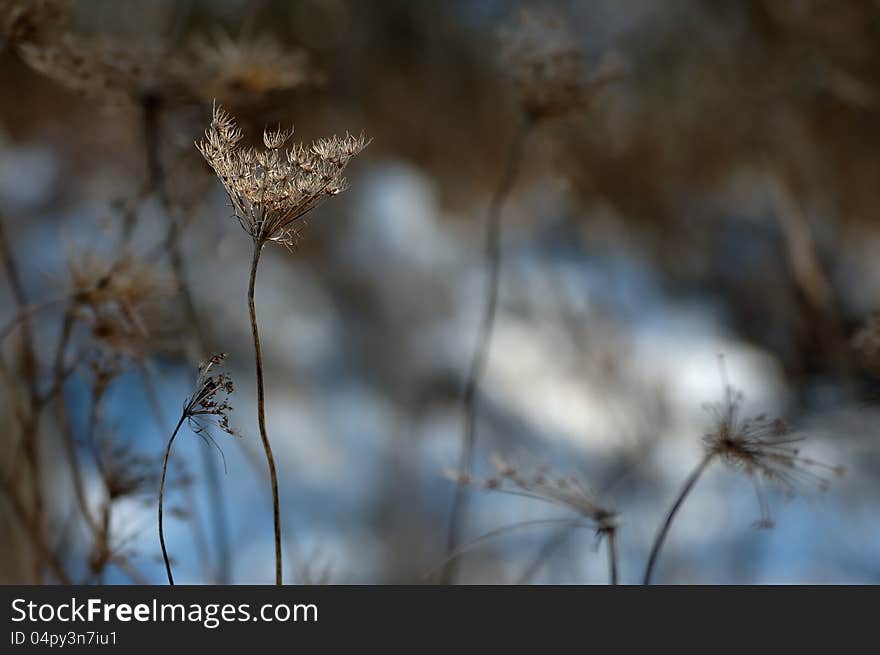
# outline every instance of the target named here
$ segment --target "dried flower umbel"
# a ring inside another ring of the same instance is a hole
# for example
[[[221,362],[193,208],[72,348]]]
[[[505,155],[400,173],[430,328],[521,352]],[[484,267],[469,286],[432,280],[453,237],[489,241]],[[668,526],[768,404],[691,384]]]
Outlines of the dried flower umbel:
[[[557,16],[522,9],[514,22],[502,28],[500,37],[505,66],[518,90],[523,107],[528,114],[535,119],[558,116],[586,104],[592,84],[587,77],[584,64],[585,56],[574,35],[566,31],[564,21]]]
[[[291,247],[295,244],[304,216],[326,199],[343,191],[347,185],[343,172],[350,160],[362,151],[367,144],[363,136],[321,139],[308,146],[294,145],[285,151],[284,147],[292,135],[292,130],[265,131],[263,137],[265,150],[242,147],[243,134],[232,117],[220,107],[215,105],[211,124],[197,147],[222,182],[231,202],[236,219],[251,238],[254,245],[247,297],[254,346],[257,387],[258,422],[272,489],[275,538],[276,585],[282,584],[281,526],[277,476],[265,420],[265,395],[262,356],[254,299],[256,277],[263,246],[270,241]]]
[[[736,470],[743,472],[754,484],[762,515],[754,525],[759,528],[773,527],[763,488],[764,482],[779,485],[789,494],[794,494],[802,484],[809,484],[824,492],[829,486],[828,474],[843,475],[844,467],[828,465],[802,455],[796,446],[803,438],[791,434],[784,420],[760,415],[749,418],[740,418],[743,394],[726,385],[724,402],[708,406],[715,419],[714,428],[703,437],[704,455],[700,463],[690,475],[665,518],[655,539],[644,576],[644,583],[649,585],[656,561],[674,517],[698,480],[713,461],[719,459]]]
[[[576,520],[562,519],[563,523],[576,527],[583,527],[583,519],[594,529],[599,540],[607,539],[609,564],[609,576],[611,584],[617,584],[618,577],[617,547],[616,542],[619,523],[617,512],[603,506],[579,474],[571,474],[563,476],[554,474],[547,465],[521,466],[494,455],[492,461],[496,472],[494,476],[480,479],[455,471],[447,471],[448,476],[459,484],[489,491],[526,497],[550,503],[575,512],[580,518]],[[549,519],[508,526],[500,531],[532,525],[558,525],[560,520]],[[497,529],[461,548],[457,549],[451,556],[460,554],[476,543],[501,532]]]
[[[284,148],[294,130],[264,131],[263,139],[266,150],[241,146],[243,134],[232,117],[219,106],[215,106],[212,123],[197,147],[224,185],[238,222],[257,244],[272,241],[288,246],[296,244],[302,217],[327,199],[344,191],[348,187],[343,172],[350,160],[362,151],[367,144],[364,136],[347,135],[343,138],[333,137],[316,141],[309,146],[295,144],[288,149]]]
[[[199,36],[194,39],[191,46],[191,64],[187,64],[189,74],[199,80],[197,91],[204,99],[216,98],[239,105],[273,91],[287,91],[321,82],[322,78],[311,66],[307,53],[303,50],[286,48],[268,34],[255,35],[243,34],[235,37],[218,29],[211,37]]]
[[[194,393],[185,400],[180,418],[166,446],[163,463],[158,502],[158,526],[160,543],[169,583],[174,584],[170,561],[165,544],[163,524],[163,510],[165,483],[169,459],[174,441],[183,424],[187,422],[192,430],[211,444],[218,447],[206,430],[213,425],[232,435],[239,434],[229,425],[229,413],[233,410],[228,397],[235,391],[232,379],[226,374],[214,370],[224,363],[226,355],[221,353],[213,356],[199,367],[199,372]]]

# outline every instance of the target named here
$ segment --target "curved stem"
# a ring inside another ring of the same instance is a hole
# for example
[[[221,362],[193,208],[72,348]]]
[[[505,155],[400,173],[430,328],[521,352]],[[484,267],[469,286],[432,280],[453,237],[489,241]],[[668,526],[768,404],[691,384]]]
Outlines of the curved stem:
[[[618,585],[618,565],[617,542],[617,529],[611,529],[606,533],[609,564],[610,585]]]
[[[161,548],[169,584],[173,586],[174,582],[170,562],[165,544],[163,522],[163,510],[165,483],[169,459],[174,441],[186,417],[186,413],[184,411],[168,442],[165,451],[158,500],[158,529]]]
[[[501,262],[500,238],[502,210],[517,176],[528,136],[534,123],[531,118],[525,118],[516,134],[499,184],[491,199],[487,212],[486,229],[485,256],[489,272],[484,310],[479,330],[477,344],[472,357],[464,392],[464,422],[459,473],[465,476],[470,475],[476,438],[476,402],[478,388],[487,362],[498,302]],[[454,494],[447,535],[447,554],[453,553],[456,549],[466,508],[467,490],[463,485],[457,485]],[[452,582],[458,562],[453,559],[446,568],[444,576],[446,582]]]
[[[254,248],[248,291],[248,303],[254,344],[257,385],[257,403],[259,430],[269,470],[271,487],[272,489],[276,570],[275,575],[277,585],[282,585],[282,558],[281,535],[280,508],[277,477],[273,454],[266,430],[265,413],[265,399],[262,354],[254,301],[254,293],[258,266],[264,241],[255,239]]]
[[[673,520],[681,506],[701,476],[714,458],[714,452],[707,453],[700,463],[687,479],[682,489],[668,513],[654,541],[645,572],[643,584],[649,585],[657,559]]]

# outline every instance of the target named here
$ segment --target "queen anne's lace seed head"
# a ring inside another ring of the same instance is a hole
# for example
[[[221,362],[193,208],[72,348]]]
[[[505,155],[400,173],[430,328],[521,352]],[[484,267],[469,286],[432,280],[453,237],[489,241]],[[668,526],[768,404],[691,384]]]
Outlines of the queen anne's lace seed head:
[[[191,48],[190,65],[187,72],[199,80],[198,89],[200,97],[217,97],[237,105],[269,92],[290,90],[322,82],[322,76],[315,72],[305,51],[285,47],[268,35],[254,35],[244,34],[234,37],[222,31],[215,31],[211,37],[200,36],[193,40]]]
[[[213,425],[232,435],[238,436],[238,432],[229,424],[229,414],[233,409],[229,399],[234,390],[234,385],[232,379],[228,374],[214,371],[217,367],[223,366],[226,356],[223,352],[215,355],[200,365],[194,393],[186,400],[183,413],[189,422],[191,429],[198,434],[205,432],[209,426]]]
[[[449,476],[458,483],[491,491],[515,494],[548,502],[573,511],[594,524],[597,534],[605,535],[618,529],[618,513],[604,506],[579,474],[560,475],[554,474],[548,465],[530,463],[520,464],[504,459],[498,456],[493,456],[492,461],[496,475],[480,479],[450,471]]]
[[[364,136],[347,135],[343,138],[334,137],[319,140],[308,146],[296,144],[283,151],[294,130],[265,131],[263,137],[265,151],[241,146],[243,135],[233,118],[219,106],[215,106],[211,124],[197,147],[223,184],[231,202],[237,220],[256,243],[274,241],[289,247],[295,245],[302,224],[300,219],[330,196],[336,195],[348,187],[343,172],[349,161],[367,146]]]
[[[708,455],[719,458],[733,468],[742,471],[754,483],[761,511],[761,519],[754,525],[764,528],[773,526],[763,489],[762,482],[768,482],[781,486],[788,494],[794,494],[802,484],[812,485],[823,491],[829,487],[828,474],[841,475],[844,471],[843,467],[829,465],[801,455],[797,445],[804,437],[793,436],[784,420],[760,415],[749,418],[741,418],[740,413],[744,395],[727,386],[725,401],[708,407],[715,417],[715,426],[702,439]]]

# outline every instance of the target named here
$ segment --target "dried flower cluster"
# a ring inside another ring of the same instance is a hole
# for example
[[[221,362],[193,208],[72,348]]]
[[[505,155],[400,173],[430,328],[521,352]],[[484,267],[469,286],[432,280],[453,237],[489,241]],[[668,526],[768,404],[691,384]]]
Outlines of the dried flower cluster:
[[[107,260],[87,251],[67,257],[70,290],[76,317],[88,325],[97,340],[114,350],[138,353],[151,334],[147,313],[150,303],[170,293],[173,289],[170,281],[157,274],[152,266],[143,260],[123,252],[114,258]]]
[[[300,219],[326,199],[348,188],[343,172],[350,160],[364,149],[367,143],[363,135],[318,140],[307,146],[296,144],[287,150],[283,148],[292,135],[292,130],[265,131],[263,137],[265,149],[242,147],[243,134],[232,117],[219,106],[215,106],[211,124],[205,133],[205,138],[196,144],[223,184],[230,199],[235,215],[242,227],[258,245],[271,240],[289,247],[294,246],[301,226]]]
[[[715,427],[702,438],[708,456],[718,457],[728,465],[745,473],[754,483],[761,509],[762,515],[756,527],[773,527],[761,484],[765,481],[779,485],[792,495],[802,483],[813,485],[823,491],[829,487],[829,481],[821,472],[841,475],[844,471],[842,467],[828,465],[800,455],[800,451],[794,444],[803,441],[803,437],[792,436],[784,420],[761,415],[744,419],[739,418],[744,394],[727,387],[725,402],[708,407],[715,417]]]
[[[223,365],[226,357],[224,353],[214,354],[209,360],[200,365],[194,393],[185,401],[183,413],[194,433],[201,434],[207,430],[209,425],[213,425],[232,435],[238,436],[238,432],[229,425],[229,414],[233,408],[228,400],[234,389],[234,385],[230,376],[224,372],[216,373],[212,372],[215,368]]]
[[[528,114],[536,119],[557,116],[584,105],[587,100],[590,85],[585,72],[584,55],[575,38],[564,29],[563,21],[558,16],[523,10],[518,13],[516,21],[501,30],[501,45],[506,67],[519,93],[524,107]]]
[[[618,528],[618,514],[614,511],[603,507],[580,475],[573,473],[565,476],[553,475],[548,465],[524,466],[515,465],[498,456],[493,456],[492,461],[496,475],[483,479],[477,479],[452,470],[446,473],[457,483],[487,490],[513,494],[545,501],[571,510],[594,523],[598,534],[606,534]]]
[[[0,0],[0,34],[10,42],[16,44],[45,42],[57,32],[66,26],[69,19],[70,9],[70,0]]]
[[[236,38],[223,31],[217,31],[210,37],[198,36],[192,40],[191,53],[181,73],[199,82],[194,90],[204,99],[220,98],[227,102],[242,103],[269,92],[290,90],[319,83],[324,79],[311,66],[307,53],[303,50],[286,48],[268,34],[250,36],[243,34]]]

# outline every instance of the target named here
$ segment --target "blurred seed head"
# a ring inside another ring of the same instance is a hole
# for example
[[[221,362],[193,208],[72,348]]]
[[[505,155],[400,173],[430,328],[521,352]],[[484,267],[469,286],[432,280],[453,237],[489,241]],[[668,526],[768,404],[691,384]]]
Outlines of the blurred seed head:
[[[288,150],[283,149],[294,131],[277,130],[264,132],[263,139],[266,150],[240,146],[244,136],[232,116],[215,104],[213,119],[202,140],[195,144],[224,185],[239,223],[255,242],[273,241],[291,247],[295,245],[302,226],[301,218],[329,197],[339,194],[348,187],[343,172],[350,161],[368,145],[363,135],[320,139],[310,145],[294,144]]]
[[[323,77],[314,70],[305,51],[285,47],[269,35],[250,35],[243,33],[236,38],[219,29],[210,36],[198,35],[191,43],[186,73],[193,77],[193,88],[201,98],[206,100],[218,98],[225,102],[239,106],[251,102],[264,94],[277,91],[287,91],[323,82]]]
[[[524,108],[529,115],[536,119],[561,115],[585,104],[589,90],[584,62],[584,55],[574,35],[569,32],[564,21],[558,16],[523,9],[519,12],[515,20],[500,30],[501,47],[505,67],[517,88]]]
[[[824,491],[831,485],[827,475],[843,475],[843,467],[829,465],[801,455],[797,446],[805,437],[793,436],[784,420],[760,415],[744,419],[740,417],[744,395],[728,386],[725,391],[725,401],[707,407],[716,420],[712,430],[704,435],[703,441],[707,454],[718,457],[729,466],[744,473],[754,484],[762,512],[761,519],[756,523],[756,527],[773,527],[763,490],[763,482],[769,482],[781,487],[789,494],[793,496],[805,483]]]
[[[68,280],[76,318],[89,326],[96,341],[115,351],[135,355],[142,354],[152,335],[151,323],[153,305],[161,298],[173,293],[173,285],[168,277],[159,274],[151,264],[135,256],[122,252],[111,259],[100,257],[89,251],[68,255]]]
[[[0,0],[0,33],[9,42],[17,45],[45,43],[66,26],[69,20],[70,12],[70,0]]]
[[[547,464],[517,464],[496,455],[491,458],[496,474],[482,479],[460,474],[454,471],[448,472],[449,477],[458,483],[486,490],[513,494],[542,500],[573,511],[595,524],[597,533],[604,534],[616,530],[618,526],[618,516],[617,512],[604,507],[580,475],[573,473],[566,475],[554,474]]]

